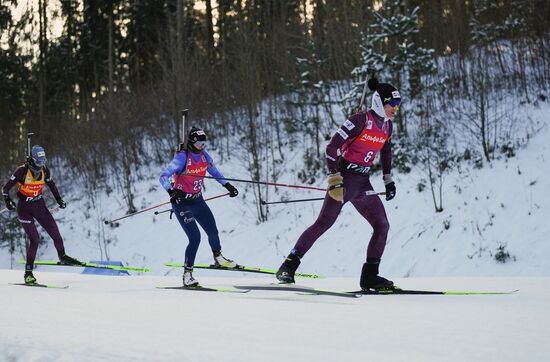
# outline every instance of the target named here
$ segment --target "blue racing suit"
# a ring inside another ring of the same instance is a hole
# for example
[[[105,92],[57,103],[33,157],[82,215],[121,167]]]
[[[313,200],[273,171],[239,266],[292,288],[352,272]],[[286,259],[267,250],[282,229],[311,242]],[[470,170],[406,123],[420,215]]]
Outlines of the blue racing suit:
[[[209,243],[213,253],[220,252],[221,248],[218,230],[216,224],[214,217],[210,209],[202,197],[202,191],[192,198],[182,200],[178,203],[172,202],[172,209],[189,240],[185,255],[185,267],[193,268],[201,237],[197,221],[207,234]],[[175,156],[173,160],[161,174],[159,180],[164,189],[168,191],[172,188],[172,177],[177,174],[181,174],[185,172],[188,157],[188,153],[196,162],[203,154],[208,162],[207,172],[212,176],[216,177],[221,185],[225,185],[229,181],[223,180],[223,176],[214,165],[211,157],[205,150],[198,154],[188,151],[180,151]]]

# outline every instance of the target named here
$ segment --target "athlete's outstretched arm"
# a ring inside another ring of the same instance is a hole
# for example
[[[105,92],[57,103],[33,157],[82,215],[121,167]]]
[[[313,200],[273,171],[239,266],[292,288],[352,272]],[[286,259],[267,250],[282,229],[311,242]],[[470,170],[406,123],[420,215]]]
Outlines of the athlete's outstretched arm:
[[[2,190],[2,195],[5,197],[9,197],[9,192],[14,185],[18,182],[20,182],[24,181],[25,173],[25,167],[21,166],[22,167],[18,167],[8,181],[3,185]]]
[[[209,154],[205,151],[203,151],[209,165],[207,169],[207,172],[212,176],[216,178],[218,182],[222,185],[224,185],[229,182],[228,181],[223,179],[224,176],[222,174],[217,168],[214,164],[213,160]]]

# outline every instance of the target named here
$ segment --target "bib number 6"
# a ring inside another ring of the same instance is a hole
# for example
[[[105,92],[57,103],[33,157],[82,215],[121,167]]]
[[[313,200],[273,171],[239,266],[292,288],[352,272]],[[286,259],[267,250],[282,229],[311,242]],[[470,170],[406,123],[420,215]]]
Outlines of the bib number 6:
[[[375,151],[369,151],[366,155],[364,159],[364,162],[367,163],[370,161],[373,156],[374,152]]]

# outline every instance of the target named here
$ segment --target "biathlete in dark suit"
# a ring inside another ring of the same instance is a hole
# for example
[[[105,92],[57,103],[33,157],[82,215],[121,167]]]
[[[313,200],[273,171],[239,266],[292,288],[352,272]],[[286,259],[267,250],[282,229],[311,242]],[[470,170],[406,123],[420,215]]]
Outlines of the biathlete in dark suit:
[[[26,284],[32,284],[38,282],[32,273],[39,243],[40,237],[34,222],[36,220],[52,238],[61,263],[69,265],[81,265],[80,261],[66,255],[63,241],[56,223],[47,207],[43,198],[43,191],[44,185],[48,185],[60,208],[66,208],[66,204],[61,197],[46,165],[46,155],[44,149],[40,146],[36,145],[32,147],[31,154],[24,165],[18,167],[2,189],[3,196],[8,209],[13,211],[17,210],[19,220],[30,241],[28,245],[24,279]],[[17,204],[10,198],[9,191],[15,184],[19,185],[17,195],[19,200]]]
[[[302,258],[320,236],[334,224],[344,204],[349,201],[365,219],[369,222],[373,229],[366,253],[366,261],[363,265],[360,280],[361,289],[393,289],[393,282],[378,275],[380,262],[386,243],[389,228],[389,224],[382,201],[375,193],[369,179],[369,171],[377,154],[380,154],[387,201],[393,199],[396,193],[396,188],[391,176],[391,148],[392,122],[400,106],[401,98],[399,91],[389,84],[379,82],[375,77],[368,81],[369,88],[374,91],[371,108],[367,112],[360,111],[346,120],[333,136],[326,149],[326,159],[329,173],[328,178],[328,190],[321,210],[316,222],[304,231],[275,275],[282,283],[294,283],[294,276]]]

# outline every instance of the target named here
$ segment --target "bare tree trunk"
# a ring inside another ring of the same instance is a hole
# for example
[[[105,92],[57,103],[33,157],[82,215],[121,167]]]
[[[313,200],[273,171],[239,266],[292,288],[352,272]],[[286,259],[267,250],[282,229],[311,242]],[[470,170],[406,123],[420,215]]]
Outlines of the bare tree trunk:
[[[108,74],[109,78],[108,82],[109,95],[111,96],[114,89],[114,71],[113,66],[114,68],[113,51],[114,47],[113,46],[113,30],[114,32],[113,25],[113,9],[112,2],[109,13],[108,26]]]
[[[43,130],[44,118],[45,114],[44,103],[44,95],[46,86],[45,63],[46,56],[47,36],[47,14],[46,10],[47,6],[47,0],[39,0],[38,7],[39,5],[39,131],[41,134]]]
[[[256,124],[256,110],[254,105],[249,104],[247,108],[248,128],[248,134],[250,145],[249,149],[252,159],[250,171],[252,175],[252,179],[256,181],[260,181],[261,171],[261,167],[259,143]],[[267,221],[267,216],[263,207],[260,202],[262,199],[262,185],[258,184],[254,184],[255,194],[257,198],[257,209],[259,222]]]
[[[176,75],[170,79],[175,79],[174,90],[174,105],[175,107],[173,115],[176,122],[176,143],[178,140],[180,134],[185,134],[185,130],[181,129],[178,114],[178,109],[183,107],[180,101],[182,97],[181,93],[183,88],[182,86],[183,80],[183,28],[184,4],[184,0],[177,0],[176,27],[176,57],[172,59],[173,71]]]
[[[486,87],[485,81],[483,75],[481,75],[479,85],[479,94],[478,92],[479,100],[479,110],[480,124],[480,128],[482,147],[486,160],[490,163],[490,153],[487,136],[488,136],[487,120],[486,107],[486,93],[485,95]]]
[[[211,0],[206,0],[206,17],[207,39],[207,47],[208,57],[210,64],[214,64],[215,56],[214,37],[213,22],[212,7]]]

